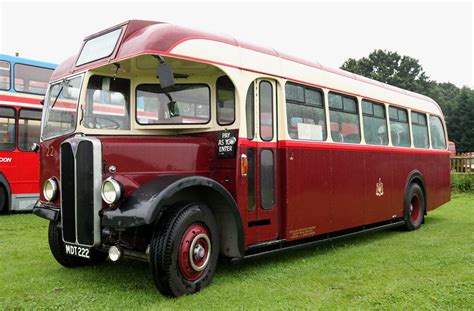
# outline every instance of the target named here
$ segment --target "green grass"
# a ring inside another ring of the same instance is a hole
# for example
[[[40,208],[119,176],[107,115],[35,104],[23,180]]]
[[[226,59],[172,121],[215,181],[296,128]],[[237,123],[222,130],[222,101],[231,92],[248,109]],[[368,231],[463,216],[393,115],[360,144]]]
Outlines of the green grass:
[[[164,298],[155,289],[146,263],[124,260],[117,264],[107,262],[99,266],[74,269],[66,269],[55,262],[49,251],[47,240],[47,221],[32,215],[13,215],[0,217],[0,309],[22,309],[43,308],[66,309],[197,309],[201,310],[276,309],[474,309],[474,194],[454,195],[451,202],[429,214],[424,225],[420,230],[412,232],[392,230],[370,234],[323,246],[272,257],[252,260],[236,265],[220,262],[212,284],[197,294],[176,299]]]

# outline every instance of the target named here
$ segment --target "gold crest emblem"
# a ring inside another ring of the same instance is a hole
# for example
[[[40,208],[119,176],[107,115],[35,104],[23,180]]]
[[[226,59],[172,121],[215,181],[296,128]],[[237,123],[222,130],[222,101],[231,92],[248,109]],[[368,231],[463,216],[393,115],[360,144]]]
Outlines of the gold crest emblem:
[[[384,194],[383,183],[381,182],[381,178],[379,178],[379,180],[376,184],[376,195],[380,197],[381,196]]]

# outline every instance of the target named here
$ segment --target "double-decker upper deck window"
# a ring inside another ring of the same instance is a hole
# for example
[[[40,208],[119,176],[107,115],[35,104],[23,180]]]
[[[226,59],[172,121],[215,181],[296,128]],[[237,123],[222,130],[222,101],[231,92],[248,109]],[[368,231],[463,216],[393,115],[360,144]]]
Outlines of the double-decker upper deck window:
[[[434,149],[438,149],[442,150],[446,149],[446,142],[444,130],[443,125],[439,117],[435,116],[430,116],[429,120],[430,122],[431,140],[432,148]]]
[[[15,109],[11,108],[4,107],[0,107],[0,150],[4,151],[11,150],[15,149],[15,121],[16,113]]]
[[[98,129],[121,130],[126,130],[130,129],[130,119],[129,115],[130,105],[130,80],[126,79],[109,77],[94,75],[89,80],[86,96],[86,105],[83,117],[83,123],[85,127]]]
[[[32,147],[33,143],[39,143],[40,132],[41,122],[41,110],[25,109],[21,109],[19,113],[18,139],[18,146],[19,150],[24,151],[32,151]]]
[[[209,122],[210,118],[210,89],[207,85],[199,84],[177,84],[163,89],[159,84],[140,84],[136,90],[136,118],[138,123],[143,125],[186,124],[205,124]]]
[[[10,63],[5,61],[0,61],[0,90],[9,90],[10,88]]]
[[[75,66],[78,66],[97,60],[110,56],[114,50],[121,33],[122,32],[122,28],[117,29],[99,36],[91,39],[86,42],[83,47]]]
[[[364,137],[367,144],[376,145],[388,145],[388,137],[387,122],[386,117],[385,108],[383,104],[373,102],[365,100],[362,100],[362,107],[364,130]]]
[[[33,94],[44,95],[47,89],[49,80],[53,72],[53,69],[40,67],[17,63],[14,66],[14,86],[15,90],[20,92]]]
[[[323,102],[323,94],[320,90],[292,83],[287,83],[285,87],[286,97],[287,118],[288,132],[291,138],[321,141],[326,139],[326,127],[325,114]]]
[[[330,114],[331,130],[331,134],[332,140],[336,142],[353,143],[360,143],[361,139],[360,130],[360,125],[357,102],[355,98],[331,92],[330,92],[328,97]]]
[[[235,88],[231,80],[227,76],[223,76],[218,78],[216,83],[217,95],[217,121],[219,125],[229,125],[233,123],[235,119]]]
[[[428,131],[426,117],[424,114],[412,111],[411,114],[411,119],[413,135],[413,143],[416,148],[429,148]]]
[[[390,124],[390,130],[393,147],[394,146],[410,147],[411,143],[410,136],[410,131],[409,127],[407,110],[405,109],[390,106],[389,110]]]

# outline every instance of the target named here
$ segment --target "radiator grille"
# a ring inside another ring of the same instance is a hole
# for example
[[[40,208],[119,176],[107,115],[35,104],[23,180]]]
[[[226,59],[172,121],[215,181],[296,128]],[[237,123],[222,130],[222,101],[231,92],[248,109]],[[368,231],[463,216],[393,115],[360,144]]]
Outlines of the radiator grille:
[[[99,238],[100,225],[98,217],[98,213],[101,203],[100,199],[101,165],[100,144],[97,140],[76,138],[72,138],[61,145],[61,204],[63,235],[64,242],[66,242],[89,246],[96,244]]]

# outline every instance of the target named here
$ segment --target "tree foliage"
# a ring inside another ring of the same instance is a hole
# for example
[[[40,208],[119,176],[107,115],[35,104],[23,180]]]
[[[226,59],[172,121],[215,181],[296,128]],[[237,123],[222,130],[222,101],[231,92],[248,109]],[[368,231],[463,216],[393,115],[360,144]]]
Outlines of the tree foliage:
[[[375,50],[366,57],[358,59],[349,58],[340,68],[384,83],[415,92],[423,94],[432,98],[441,106],[446,118],[449,139],[456,143],[457,152],[469,152],[474,151],[474,90],[467,87],[459,88],[453,84],[448,82],[438,82],[430,79],[418,60],[409,56],[402,56],[395,52],[383,50]]]

